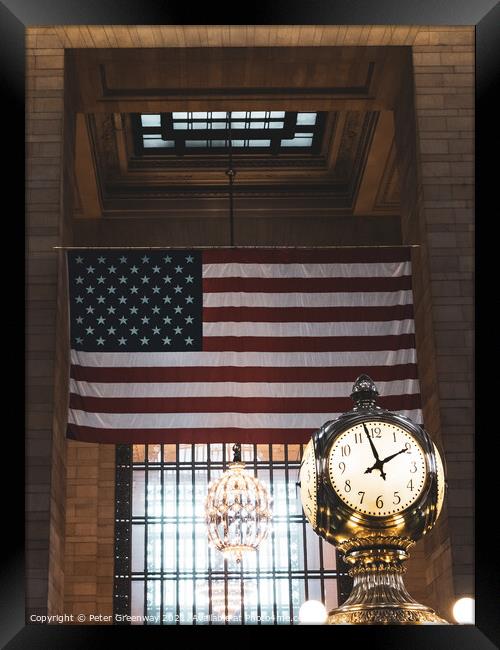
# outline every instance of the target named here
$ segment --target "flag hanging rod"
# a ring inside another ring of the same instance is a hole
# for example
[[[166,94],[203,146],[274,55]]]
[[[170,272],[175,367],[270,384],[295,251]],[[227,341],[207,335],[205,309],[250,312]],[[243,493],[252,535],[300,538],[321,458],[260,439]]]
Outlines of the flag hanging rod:
[[[188,250],[225,249],[305,249],[338,249],[361,248],[402,248],[407,247],[414,248],[418,248],[422,245],[416,244],[397,244],[395,245],[364,245],[358,246],[354,245],[338,246],[288,246],[266,245],[251,246],[249,245],[238,245],[230,246],[224,245],[216,246],[212,245],[204,246],[103,246],[52,246],[53,250]]]

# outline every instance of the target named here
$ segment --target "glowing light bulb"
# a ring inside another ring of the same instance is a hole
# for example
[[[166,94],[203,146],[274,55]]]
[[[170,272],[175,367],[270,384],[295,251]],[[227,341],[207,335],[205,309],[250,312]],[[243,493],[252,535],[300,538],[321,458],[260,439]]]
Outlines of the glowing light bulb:
[[[301,606],[299,612],[299,622],[302,624],[325,624],[328,616],[327,610],[322,602],[315,600],[307,600]]]
[[[475,618],[475,602],[473,598],[467,597],[463,597],[456,601],[453,607],[453,615],[457,623],[464,624],[474,624]]]

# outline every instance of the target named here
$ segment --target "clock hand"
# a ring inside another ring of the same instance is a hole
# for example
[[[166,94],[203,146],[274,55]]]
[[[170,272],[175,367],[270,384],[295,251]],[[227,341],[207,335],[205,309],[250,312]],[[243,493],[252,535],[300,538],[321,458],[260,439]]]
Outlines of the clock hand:
[[[370,436],[367,428],[365,424],[365,423],[362,424],[371,447],[372,452],[377,462],[379,459],[378,453]]]
[[[364,473],[371,473],[374,469],[378,469],[380,472],[381,477],[385,480],[386,479],[386,475],[383,471],[383,462],[378,459],[377,459],[373,466],[370,467],[366,469]]]
[[[373,466],[372,466],[365,471],[365,473],[371,473],[374,469],[378,469],[381,475],[384,480],[386,479],[386,475],[383,471],[383,467],[385,463],[389,461],[398,455],[405,452],[407,448],[405,448],[381,460],[377,457],[376,461]]]
[[[381,462],[384,464],[392,459],[398,455],[407,451],[407,449],[405,448],[400,451],[393,454],[383,459]]]

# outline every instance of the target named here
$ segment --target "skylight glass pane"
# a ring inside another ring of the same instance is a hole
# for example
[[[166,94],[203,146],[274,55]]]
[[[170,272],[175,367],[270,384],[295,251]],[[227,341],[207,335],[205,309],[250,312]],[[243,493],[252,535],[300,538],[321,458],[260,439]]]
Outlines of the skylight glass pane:
[[[144,136],[143,143],[144,148],[173,148],[175,144],[174,141],[167,140],[167,141],[163,140],[159,137],[153,138],[147,138],[147,136]]]
[[[305,138],[284,139],[280,141],[283,147],[306,147],[312,145],[312,138],[305,137]]]
[[[317,115],[316,113],[298,113],[297,118],[297,124],[300,125],[313,125],[316,123]]]
[[[161,118],[160,114],[141,114],[141,120],[142,126],[147,127],[157,127],[161,126]]]
[[[281,139],[276,142],[276,151],[272,153],[286,152],[290,155],[294,153],[290,148],[297,147],[312,149],[313,144],[319,136],[321,124],[318,112],[306,111],[291,114],[286,111],[233,111],[229,113],[224,111],[190,111],[165,113],[139,114],[140,120],[137,126],[145,148],[154,148],[163,149],[165,154],[181,154],[184,148],[214,150],[213,153],[220,153],[229,146],[226,131],[228,126],[227,117],[231,115],[231,127],[234,131],[233,138],[232,146],[240,150],[254,148],[269,149],[273,140],[269,139],[276,134]],[[292,137],[284,131],[289,117],[297,123],[297,132]],[[165,133],[162,129],[162,124],[169,130]],[[162,141],[162,136],[168,138],[168,142]],[[302,134],[301,129],[310,131]]]

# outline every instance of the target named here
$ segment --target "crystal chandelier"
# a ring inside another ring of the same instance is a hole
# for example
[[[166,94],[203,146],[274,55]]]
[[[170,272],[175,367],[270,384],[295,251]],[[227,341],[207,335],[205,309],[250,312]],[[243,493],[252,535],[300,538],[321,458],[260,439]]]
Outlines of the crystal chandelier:
[[[241,562],[243,553],[255,551],[268,534],[272,515],[271,508],[271,498],[267,487],[260,481],[245,471],[245,463],[241,461],[241,445],[236,443],[233,447],[234,456],[233,460],[229,465],[229,469],[209,485],[205,508],[209,542],[224,554],[226,558]]]

